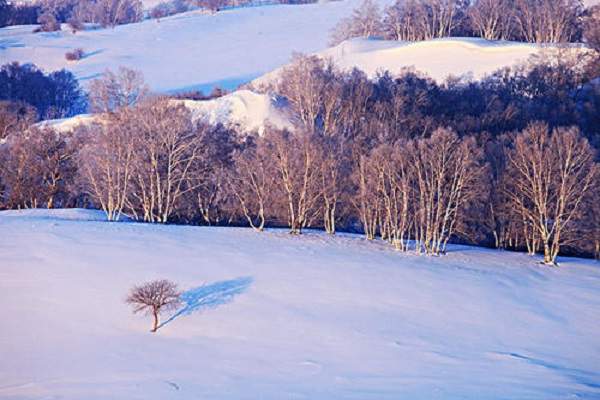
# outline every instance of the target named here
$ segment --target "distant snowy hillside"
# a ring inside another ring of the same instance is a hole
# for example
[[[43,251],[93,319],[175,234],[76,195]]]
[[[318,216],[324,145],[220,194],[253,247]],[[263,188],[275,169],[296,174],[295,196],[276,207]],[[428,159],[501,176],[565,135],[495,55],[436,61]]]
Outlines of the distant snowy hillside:
[[[173,103],[182,103],[189,109],[193,121],[203,121],[213,124],[221,124],[234,127],[240,132],[255,132],[262,133],[267,125],[282,129],[292,128],[291,117],[285,105],[276,103],[278,102],[267,94],[260,94],[247,90],[239,90],[222,97],[209,100],[173,100]],[[84,125],[102,121],[102,115],[94,115],[86,114],[69,118],[43,121],[37,125],[44,127],[50,127],[59,131],[70,131],[80,125]]]
[[[255,131],[262,133],[266,125],[282,129],[287,128],[292,128],[291,117],[287,111],[285,105],[277,104],[275,100],[268,95],[260,94],[247,90],[239,90],[222,97],[204,101],[184,100],[183,103],[191,112],[193,120],[203,120],[213,124],[220,123],[226,125],[234,125],[238,127],[240,131],[250,132]]]
[[[194,11],[158,20],[148,20],[138,23],[72,34],[66,27],[62,32],[43,33],[33,34],[33,26],[8,27],[0,29],[0,64],[11,61],[32,62],[49,71],[64,68],[71,70],[84,83],[99,76],[106,68],[116,69],[120,65],[141,70],[152,89],[163,92],[199,89],[209,91],[217,85],[231,90],[288,62],[293,52],[311,53],[326,48],[329,41],[330,32],[340,19],[346,16],[359,4],[361,0],[346,0],[304,5],[281,5],[241,8],[222,11],[213,15],[202,11]],[[87,55],[82,60],[75,62],[66,61],[65,52],[81,47]],[[386,4],[386,0],[379,0],[381,4]]]
[[[453,38],[414,42],[401,42],[358,38],[346,41],[336,46],[317,53],[318,56],[332,60],[341,70],[350,70],[355,67],[363,71],[370,77],[374,77],[378,72],[389,71],[396,74],[407,68],[413,68],[440,82],[449,77],[462,77],[474,80],[478,80],[502,68],[520,64],[535,56],[541,56],[556,49],[550,46],[541,46],[529,43],[492,41],[476,38]],[[255,85],[260,86],[277,79],[280,68],[253,81]]]
[[[564,258],[560,268],[545,267],[526,255],[453,245],[448,256],[428,258],[394,252],[389,246],[352,235],[327,236],[313,231],[296,238],[279,229],[260,234],[244,228],[220,228],[100,222],[100,212],[81,210],[33,210],[0,212],[0,286],[3,322],[0,337],[0,399],[118,400],[123,399],[264,399],[357,400],[428,399],[600,399],[600,339],[597,314],[600,307],[600,266],[592,261]],[[131,285],[158,278],[174,279],[185,292],[183,309],[155,334],[150,334],[150,318],[132,315],[124,300]]]

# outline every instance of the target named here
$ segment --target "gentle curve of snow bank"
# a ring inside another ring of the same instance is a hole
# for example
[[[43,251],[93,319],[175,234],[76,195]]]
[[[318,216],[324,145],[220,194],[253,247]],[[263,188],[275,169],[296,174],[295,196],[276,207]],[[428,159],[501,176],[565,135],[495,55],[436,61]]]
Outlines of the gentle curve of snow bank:
[[[600,267],[593,261],[564,258],[560,268],[543,267],[527,255],[454,245],[447,257],[429,258],[397,253],[378,241],[367,242],[357,235],[330,236],[312,231],[297,238],[278,230],[258,234],[248,229],[175,226],[91,221],[98,213],[79,210],[0,212],[0,298],[3,322],[0,337],[0,398],[13,399],[254,399],[390,399],[600,399],[600,337],[597,330],[600,305]],[[149,333],[150,319],[133,315],[123,300],[131,286],[157,277],[176,280],[185,292],[186,307],[155,334]]]
[[[521,64],[535,56],[541,56],[556,49],[552,47],[518,42],[489,41],[476,38],[456,38],[440,39],[418,42],[401,42],[359,38],[346,41],[336,46],[315,54],[331,61],[339,68],[346,71],[356,68],[363,71],[372,79],[380,72],[388,71],[393,74],[397,74],[408,68],[424,73],[440,83],[449,77],[461,77],[470,80],[479,80],[503,68]],[[258,87],[276,80],[281,72],[280,68],[252,81]]]

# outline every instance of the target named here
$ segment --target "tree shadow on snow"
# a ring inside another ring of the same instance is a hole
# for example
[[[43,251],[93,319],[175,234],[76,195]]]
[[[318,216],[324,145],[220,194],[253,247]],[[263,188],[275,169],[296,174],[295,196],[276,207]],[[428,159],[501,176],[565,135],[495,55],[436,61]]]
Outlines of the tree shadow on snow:
[[[173,315],[162,323],[159,328],[171,322],[177,318],[207,309],[214,308],[230,302],[236,296],[244,292],[249,288],[253,281],[252,277],[241,277],[235,279],[217,282],[207,285],[205,285],[185,291],[180,296],[183,306]]]

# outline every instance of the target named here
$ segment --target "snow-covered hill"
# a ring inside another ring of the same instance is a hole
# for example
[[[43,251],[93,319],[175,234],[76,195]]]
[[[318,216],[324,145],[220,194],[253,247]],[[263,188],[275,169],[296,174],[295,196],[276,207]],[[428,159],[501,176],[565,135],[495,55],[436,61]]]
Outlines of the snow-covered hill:
[[[239,90],[222,97],[209,100],[172,100],[175,104],[182,103],[190,110],[192,121],[203,121],[213,124],[218,123],[236,128],[238,132],[244,133],[257,132],[261,135],[267,125],[281,129],[292,129],[291,115],[285,104],[279,104],[276,99],[267,94],[260,94],[247,90]],[[81,125],[85,125],[97,122],[102,122],[103,116],[99,114],[85,114],[69,118],[43,121],[37,124],[42,127],[48,127],[63,132],[72,130]]]
[[[99,212],[79,210],[0,212],[0,300],[3,322],[0,337],[0,398],[7,399],[312,399],[600,399],[600,337],[597,330],[600,305],[600,268],[596,262],[564,258],[560,268],[543,267],[526,255],[453,245],[448,256],[433,259],[398,253],[381,243],[370,243],[354,235],[327,236],[313,231],[296,238],[278,230],[258,234],[248,229],[177,226],[103,222]],[[132,285],[156,278],[174,279],[185,291],[185,310],[152,335],[148,317],[134,316],[123,300]]]
[[[366,72],[371,78],[379,72],[386,71],[397,73],[408,67],[422,72],[441,82],[451,76],[477,80],[507,66],[513,66],[524,62],[531,58],[555,51],[554,48],[514,42],[491,42],[480,39],[459,38],[427,41],[415,43],[377,40],[357,39],[344,42],[339,45],[316,53],[317,55],[331,60],[342,70],[357,68]],[[288,128],[292,126],[289,113],[283,105],[279,104],[269,95],[255,93],[249,90],[238,90],[221,98],[205,101],[185,101],[186,106],[192,111],[193,118],[239,126],[242,131],[262,131],[267,123],[280,128]],[[252,87],[259,88],[277,80],[282,68],[278,68],[250,82]],[[58,129],[68,129],[78,124],[90,121],[89,116],[72,119],[53,121],[48,123]]]
[[[339,1],[302,5],[278,5],[233,9],[211,14],[199,10],[172,16],[159,20],[147,20],[140,23],[118,26],[113,28],[71,33],[66,26],[62,32],[32,34],[33,26],[8,27],[0,29],[0,64],[11,61],[32,62],[49,71],[64,68],[69,69],[84,83],[98,76],[107,68],[116,69],[120,65],[142,71],[151,88],[160,92],[200,89],[208,92],[215,86],[232,89],[288,62],[293,52],[311,53],[326,48],[331,30],[339,20],[349,14],[359,4],[360,0]],[[65,60],[65,52],[81,47],[86,53],[85,59],[75,62]],[[383,5],[387,0],[380,0]]]
[[[260,77],[288,63],[294,52],[315,53],[332,58],[343,68],[359,67],[372,75],[377,71],[386,69],[395,72],[405,67],[413,66],[439,80],[451,75],[478,78],[499,68],[520,62],[541,51],[535,45],[505,42],[490,42],[479,39],[450,39],[411,43],[357,39],[327,50],[331,29],[359,4],[361,0],[345,0],[304,5],[277,5],[226,10],[213,15],[198,10],[159,20],[147,20],[140,23],[82,32],[73,34],[66,29],[60,32],[34,34],[32,26],[9,27],[0,29],[0,64],[11,61],[32,62],[49,71],[64,68],[71,70],[84,85],[107,69],[114,69],[124,66],[142,71],[151,88],[160,92],[176,92],[199,89],[208,92],[218,85],[229,90]],[[65,52],[81,47],[86,54],[82,60],[70,62],[65,59]],[[385,5],[392,0],[379,0],[378,4]]]
[[[489,41],[478,38],[453,38],[414,42],[401,42],[358,38],[346,41],[336,46],[316,53],[320,57],[330,60],[339,68],[346,71],[356,68],[363,71],[371,78],[376,76],[378,72],[390,71],[394,75],[407,68],[422,72],[441,83],[449,77],[459,77],[471,80],[479,80],[505,67],[509,67],[524,63],[532,59],[556,52],[557,48],[553,46],[543,46],[527,43],[499,41]],[[260,86],[276,80],[280,72],[280,68],[254,80],[253,84]],[[576,45],[571,51],[580,51]]]

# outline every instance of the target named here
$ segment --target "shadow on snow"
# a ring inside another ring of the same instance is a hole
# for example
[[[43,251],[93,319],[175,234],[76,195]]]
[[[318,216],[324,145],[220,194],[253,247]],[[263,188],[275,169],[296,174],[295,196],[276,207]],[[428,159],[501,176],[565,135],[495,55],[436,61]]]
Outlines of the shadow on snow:
[[[205,309],[214,308],[229,302],[236,296],[244,292],[249,288],[253,281],[252,277],[241,277],[235,279],[217,282],[188,290],[182,293],[180,297],[183,305],[175,314],[160,324],[159,329],[177,318],[191,314]]]

